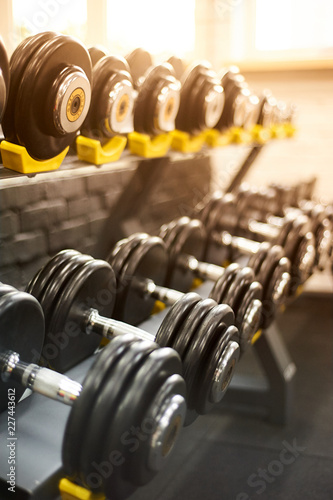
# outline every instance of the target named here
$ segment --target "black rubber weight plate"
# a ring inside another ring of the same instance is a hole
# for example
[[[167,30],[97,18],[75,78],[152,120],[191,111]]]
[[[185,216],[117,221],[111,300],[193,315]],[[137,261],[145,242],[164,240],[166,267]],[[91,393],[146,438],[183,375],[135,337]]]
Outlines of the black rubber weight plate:
[[[136,341],[132,335],[126,335],[112,339],[102,351],[96,355],[95,360],[88,372],[82,384],[83,388],[79,397],[75,400],[67,422],[63,440],[62,451],[62,460],[66,474],[71,478],[75,478],[79,473],[79,463],[84,434],[85,436],[87,421],[99,394],[100,388],[108,377],[109,372],[112,371],[114,365],[123,355],[132,343]]]
[[[29,283],[26,289],[27,293],[29,293],[39,300],[46,287],[49,280],[57,269],[62,263],[66,261],[74,255],[79,255],[79,252],[72,250],[63,250],[57,254],[44,266],[40,270],[35,276]]]
[[[128,284],[124,288],[123,292],[119,298],[122,302],[121,306],[122,310],[121,320],[131,324],[136,325],[148,318],[151,313],[155,303],[155,299],[136,290],[134,281],[139,280],[151,279],[157,285],[164,285],[166,276],[168,260],[168,255],[162,240],[157,237],[150,237],[140,243],[131,254],[122,270],[122,278],[123,282]]]
[[[59,371],[66,371],[71,367],[93,353],[100,343],[101,339],[100,335],[94,333],[86,334],[86,315],[92,308],[97,309],[102,316],[111,317],[114,305],[115,287],[115,281],[114,274],[111,268],[105,261],[93,260],[87,262],[77,269],[70,280],[58,296],[57,303],[54,308],[49,332],[54,334],[56,339],[62,335],[63,345],[57,346],[56,341],[50,338],[50,344],[53,340],[55,346],[58,347],[57,355],[51,363]]]
[[[80,254],[68,258],[68,259],[55,269],[43,291],[40,296],[39,300],[43,309],[45,321],[46,335],[46,341],[48,341],[48,331],[52,321],[54,308],[57,306],[59,299],[59,295],[65,284],[71,281],[74,272],[86,262],[93,259],[89,256]]]
[[[188,393],[188,404],[189,408],[193,408],[199,413],[202,402],[197,400],[197,388],[200,387],[200,379],[204,370],[208,368],[207,361],[207,357],[211,352],[220,336],[225,330],[226,327],[234,324],[234,315],[230,307],[226,305],[215,305],[206,315],[200,326],[196,331],[190,347],[183,362],[184,378],[186,380]]]
[[[138,340],[140,341],[133,342],[117,361],[109,371],[107,376],[98,390],[98,394],[86,425],[85,432],[81,449],[80,464],[80,473],[81,481],[89,488],[93,487],[87,480],[92,473],[97,472],[92,463],[100,463],[103,459],[106,451],[108,456],[110,451],[119,450],[119,443],[115,442],[120,439],[122,433],[116,433],[115,422],[120,414],[122,420],[126,415],[133,413],[132,406],[127,406],[122,403],[125,396],[131,389],[133,378],[149,354],[159,346],[151,342]],[[110,428],[112,432],[114,447],[108,447],[106,437]],[[141,404],[148,404],[145,400]]]
[[[142,465],[142,457],[147,449],[145,446],[145,441],[139,442],[138,455],[133,448],[133,442],[129,443],[129,437],[132,426],[140,430],[152,402],[161,386],[169,375],[175,373],[179,373],[181,369],[181,365],[178,357],[175,353],[168,349],[159,349],[152,352],[144,362],[136,373],[129,390],[123,395],[122,408],[131,408],[131,411],[118,412],[114,428],[109,428],[108,433],[106,450],[107,454],[103,457],[106,461],[110,450],[119,450],[124,458],[124,462],[122,474],[117,473],[109,476],[106,480],[107,484],[106,493],[111,497],[117,499],[124,498],[138,485],[133,485],[132,481],[137,481],[140,485],[144,478],[137,477],[138,471],[136,466]],[[128,440],[119,439],[125,436]]]
[[[8,288],[8,286],[0,284],[0,345],[1,351],[11,350],[19,354],[22,361],[29,363],[33,362],[37,364],[42,349],[44,338],[44,320],[42,310],[38,302],[31,295]],[[20,384],[13,382],[5,383],[0,381],[0,410],[4,411],[8,404],[8,388],[13,387],[15,390],[16,403],[20,399],[25,389]]]
[[[156,334],[156,341],[161,347],[168,346],[172,347],[178,335],[180,328],[190,312],[197,302],[201,301],[202,299],[197,293],[187,293],[180,299],[169,309]]]
[[[34,53],[38,50],[40,46],[56,34],[52,32],[45,32],[25,39],[15,50],[10,60],[10,86],[7,104],[5,114],[2,122],[2,126],[6,139],[13,142],[17,142],[15,123],[15,115],[14,111],[16,106],[18,89],[22,79],[25,69]]]
[[[77,132],[70,133],[56,137],[44,132],[45,127],[44,118],[47,113],[51,113],[52,109],[45,109],[47,96],[51,88],[52,81],[57,75],[58,71],[66,66],[75,65],[83,69],[90,82],[91,80],[91,63],[89,55],[85,48],[78,41],[62,35],[57,35],[44,43],[33,56],[26,67],[18,90],[15,111],[15,125],[16,133],[19,143],[25,146],[29,154],[37,160],[49,159],[57,155],[73,142]]]
[[[9,90],[9,65],[8,56],[4,45],[0,35],[0,75],[1,79],[0,92],[0,122],[1,124],[2,117],[4,112]]]
[[[218,303],[223,303],[226,295],[229,289],[232,284],[235,277],[238,273],[240,269],[240,267],[237,263],[233,263],[228,266],[225,270],[223,275],[216,281],[214,286],[211,291],[209,296],[213,299]]]

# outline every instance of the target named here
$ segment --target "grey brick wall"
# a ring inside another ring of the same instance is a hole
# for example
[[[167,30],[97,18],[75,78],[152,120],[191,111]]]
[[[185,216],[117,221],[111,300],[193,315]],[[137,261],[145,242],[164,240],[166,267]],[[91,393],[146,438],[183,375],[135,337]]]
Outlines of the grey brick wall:
[[[147,232],[156,232],[162,223],[189,212],[205,193],[209,191],[211,176],[209,159],[202,154],[188,159],[170,159],[156,178],[138,205],[138,199],[126,198],[128,186],[137,182],[136,177],[140,163],[131,159],[97,168],[90,166],[76,166],[71,170],[68,158],[62,170],[29,177],[13,174],[0,167],[0,280],[23,289],[38,270],[54,253],[65,248],[74,248],[80,251],[94,255],[110,223],[119,216],[118,202],[128,204],[127,213],[126,234],[137,227],[136,222]],[[140,178],[143,190],[150,179]],[[160,168],[157,161],[156,168]]]

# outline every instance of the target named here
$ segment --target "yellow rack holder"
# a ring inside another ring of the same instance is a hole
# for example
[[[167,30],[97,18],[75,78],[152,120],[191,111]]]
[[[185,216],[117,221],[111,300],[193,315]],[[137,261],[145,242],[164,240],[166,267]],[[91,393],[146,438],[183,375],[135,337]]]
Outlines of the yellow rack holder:
[[[57,156],[47,160],[36,160],[30,156],[25,147],[4,140],[1,143],[0,148],[4,167],[24,174],[31,174],[55,170],[59,168],[68,151],[69,147],[66,148]]]
[[[106,144],[102,146],[100,141],[80,135],[76,138],[77,155],[80,160],[91,163],[95,165],[99,165],[116,161],[119,159],[127,144],[127,138],[123,136],[116,136],[110,139]]]
[[[175,150],[185,153],[194,153],[199,152],[202,148],[206,140],[206,131],[202,132],[202,133],[192,137],[189,133],[178,130],[174,130],[171,134],[172,136],[172,140],[171,147]]]
[[[59,489],[62,500],[105,500],[105,495],[100,493],[93,493],[87,489],[81,486],[77,485],[66,478],[62,478],[59,483]]]
[[[272,134],[270,129],[262,126],[262,125],[257,124],[255,125],[254,125],[251,131],[252,141],[259,144],[265,144],[272,138]]]
[[[150,137],[149,135],[136,132],[131,132],[128,136],[128,145],[131,153],[146,158],[156,158],[165,156],[168,152],[171,145],[172,138],[169,133],[157,135],[158,136]]]
[[[215,129],[208,129],[206,132],[205,136],[206,144],[210,147],[214,148],[219,147],[223,147],[229,145],[231,142],[231,135],[228,130],[225,131],[221,133],[221,132]]]

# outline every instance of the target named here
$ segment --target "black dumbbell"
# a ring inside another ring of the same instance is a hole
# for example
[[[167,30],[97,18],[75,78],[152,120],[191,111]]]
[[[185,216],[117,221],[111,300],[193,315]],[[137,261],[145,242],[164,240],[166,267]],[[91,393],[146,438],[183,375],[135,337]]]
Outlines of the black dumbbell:
[[[5,109],[8,96],[10,75],[9,70],[9,63],[7,53],[2,39],[0,36],[0,125],[2,120]]]
[[[158,347],[155,343],[141,340],[129,335],[114,339],[97,355],[82,384],[72,380],[64,375],[33,363],[36,351],[41,352],[44,335],[44,321],[42,309],[36,299],[29,294],[17,291],[11,286],[0,284],[0,323],[1,341],[0,370],[1,412],[8,408],[8,394],[14,395],[17,402],[26,388],[72,407],[66,426],[63,440],[62,455],[65,474],[92,490],[120,499],[125,497],[139,486],[148,482],[161,470],[170,454],[184,421],[186,409],[184,380],[180,375],[182,367],[179,357],[173,349]],[[98,475],[93,464],[107,463],[111,466],[115,449],[119,460],[111,475]],[[132,452],[127,439],[132,429],[138,429],[142,437],[137,453]]]
[[[290,215],[296,217],[308,216],[309,222],[309,230],[314,234],[316,254],[315,265],[318,270],[323,270],[326,266],[329,259],[332,237],[332,225],[329,219],[329,215],[326,207],[311,200],[300,200],[297,207],[287,206],[281,202],[280,192],[276,191],[272,188],[258,188],[244,184],[239,187],[236,193],[238,206],[239,210],[243,210],[250,216],[258,221],[270,223],[274,226],[281,226],[281,217]]]
[[[190,286],[194,278],[198,278],[202,280],[212,280],[215,284],[209,296],[220,303],[226,303],[232,307],[236,319],[235,323],[240,332],[240,337],[244,339],[242,349],[243,350],[259,328],[267,328],[275,317],[278,306],[286,300],[288,286],[290,279],[290,263],[284,255],[283,249],[277,246],[273,247],[267,244],[258,244],[260,248],[256,255],[249,262],[245,268],[235,263],[225,268],[221,266],[221,245],[219,241],[219,258],[212,260],[211,255],[206,256],[207,250],[207,244],[210,248],[210,235],[199,220],[182,217],[162,226],[160,233],[164,240],[169,251],[170,258],[167,284],[171,287],[182,288]]]
[[[116,318],[134,324],[142,321],[150,314],[156,299],[170,307],[185,300],[184,292],[189,292],[194,276],[199,275],[188,268],[184,272],[184,266],[177,266],[171,252],[168,256],[165,242],[159,237],[153,237],[143,233],[138,233],[119,242],[112,251],[109,260],[117,275],[119,292],[117,294],[114,314]],[[218,283],[214,294],[209,297],[220,304],[228,305],[235,312],[235,324],[239,331],[239,343],[242,352],[257,330],[261,311],[261,286],[255,282],[252,271],[248,269],[243,271],[236,266],[233,272],[238,275],[238,287],[235,288],[234,293],[227,297],[219,293],[220,288]],[[176,279],[171,279],[172,288],[161,285],[165,282],[170,286],[170,275]],[[174,339],[178,342],[183,341],[179,335]],[[238,350],[234,344],[235,353],[238,358]],[[192,241],[197,236],[193,233]]]
[[[259,100],[259,111],[257,123],[265,128],[269,128],[277,124],[289,123],[293,123],[294,119],[295,110],[295,106],[291,104],[287,105],[287,103],[281,100],[277,100],[274,96],[270,90],[266,89],[262,93]]]
[[[180,96],[180,105],[176,120],[176,129],[195,135],[207,129],[213,128],[216,124],[220,117],[223,109],[225,99],[222,85],[211,65],[208,61],[203,61],[195,63],[184,70],[184,66],[178,58],[173,57],[168,60],[173,66],[182,84]]]
[[[136,49],[126,57],[128,65],[129,65],[135,88],[138,92],[134,108],[134,130],[140,133],[152,135],[157,135],[174,130],[175,126],[175,119],[179,108],[180,94],[180,82],[176,79],[173,67],[168,63],[158,64],[154,65],[150,54],[142,49]]]
[[[279,183],[270,183],[269,188],[273,190],[269,192],[274,194],[276,200],[276,204],[274,206],[276,210],[280,209],[281,211],[278,215],[283,216],[283,211],[282,213],[283,207],[298,207],[300,202],[304,200],[312,200],[314,192],[317,179],[316,177],[312,177],[307,181],[303,181],[293,185],[286,185]],[[245,185],[246,189],[247,188],[251,187],[246,184]]]
[[[221,400],[230,381],[239,355],[238,331],[234,324],[234,316],[230,307],[223,305],[218,305],[211,299],[204,301],[196,294],[181,297],[168,312],[158,330],[156,336],[138,328],[110,318],[113,312],[116,317],[115,300],[117,305],[128,289],[126,282],[117,291],[114,271],[108,263],[74,251],[68,250],[60,252],[44,266],[30,283],[27,290],[39,300],[44,311],[46,331],[46,342],[43,349],[43,358],[60,370],[67,369],[92,353],[99,345],[102,337],[111,338],[129,333],[146,340],[155,341],[162,346],[174,347],[180,354],[184,367],[184,376],[187,385],[188,407],[186,423],[190,424],[198,414],[206,413],[216,403]],[[124,305],[128,306],[132,293]],[[137,308],[137,304],[132,305]]]
[[[15,50],[10,60],[10,70],[11,80],[6,108],[2,124],[6,139],[16,144],[23,145],[31,156],[38,160],[45,160],[56,156],[72,143],[86,116],[90,105],[91,91],[91,61],[88,52],[80,42],[72,37],[50,32],[45,32],[25,39]]]
[[[133,131],[133,111],[135,99],[135,93],[128,63],[123,57],[105,55],[101,49],[94,47],[88,50],[93,62],[91,105],[87,116],[81,128],[81,131],[83,135],[101,140],[112,137],[117,134],[126,134]]]
[[[289,292],[293,296],[300,284],[304,283],[311,274],[315,263],[315,242],[313,234],[309,230],[309,219],[304,215],[295,217],[290,214],[279,220],[280,225],[274,225],[260,222],[247,216],[238,206],[237,200],[233,194],[224,194],[216,192],[202,210],[200,216],[206,227],[210,236],[210,240],[218,244],[219,239],[222,245],[249,255],[257,255],[259,247],[258,241],[251,242],[251,240],[267,241],[283,248],[285,256],[291,261],[291,276]],[[233,236],[242,236],[246,240],[237,238]],[[207,260],[212,259],[207,255]]]
[[[220,80],[225,92],[225,105],[220,118],[215,127],[218,130],[222,132],[224,130],[234,126],[249,129],[257,122],[259,111],[259,98],[250,90],[248,85],[245,80],[244,76],[239,73],[239,69],[235,66],[231,66],[223,69],[219,75]]]

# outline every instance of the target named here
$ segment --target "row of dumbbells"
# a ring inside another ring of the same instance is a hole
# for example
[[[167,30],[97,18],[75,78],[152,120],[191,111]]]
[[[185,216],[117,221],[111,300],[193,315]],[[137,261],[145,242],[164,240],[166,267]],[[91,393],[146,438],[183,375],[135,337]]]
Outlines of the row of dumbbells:
[[[231,381],[237,362],[260,328],[267,328],[280,309],[317,267],[324,267],[327,254],[323,242],[331,241],[332,231],[325,218],[318,219],[316,209],[306,213],[290,212],[280,220],[275,216],[275,225],[257,221],[269,236],[264,242],[256,241],[259,232],[250,230],[253,219],[250,210],[246,225],[245,189],[241,188],[234,196],[217,194],[197,212],[197,219],[182,217],[162,226],[158,236],[137,233],[116,243],[106,262],[66,249],[54,256],[32,279],[24,293],[6,285],[0,286],[2,405],[6,403],[8,384],[15,387],[18,399],[26,387],[72,406],[63,441],[63,462],[65,475],[94,491],[101,491],[115,498],[124,498],[137,487],[148,482],[163,466],[169,456],[181,428],[220,402]],[[110,341],[98,354],[82,385],[61,374],[96,351],[102,339]],[[136,327],[152,314],[156,300],[170,306],[155,335]],[[119,466],[107,478],[97,473],[93,465],[108,462],[114,450],[118,451]],[[219,254],[218,263],[227,258],[232,261],[234,250],[250,257],[246,266],[234,263],[225,268],[211,263]],[[212,281],[209,297],[203,298],[191,289],[196,278]],[[129,429],[135,429],[143,439],[138,452],[133,453],[127,440]],[[233,235],[245,230],[253,239]],[[247,189],[251,209],[254,190]]]
[[[177,129],[194,136],[207,129],[215,128],[221,132],[233,126],[251,129],[256,123],[267,128],[274,124],[292,122],[294,108],[281,101],[277,101],[271,93],[263,92],[259,97],[252,91],[236,67],[225,68],[217,75],[208,62],[202,61],[187,67],[179,58],[171,57],[166,63],[154,64],[151,55],[142,49],[136,49],[125,58],[109,55],[95,47],[87,50],[77,39],[51,32],[46,32],[27,38],[16,48],[9,62],[3,44],[0,39],[0,120],[6,140],[24,146],[33,159],[42,160],[54,157],[73,144],[78,133],[104,143],[112,137],[134,131],[154,136]]]

